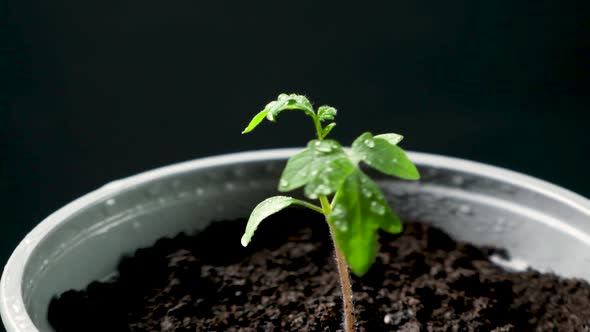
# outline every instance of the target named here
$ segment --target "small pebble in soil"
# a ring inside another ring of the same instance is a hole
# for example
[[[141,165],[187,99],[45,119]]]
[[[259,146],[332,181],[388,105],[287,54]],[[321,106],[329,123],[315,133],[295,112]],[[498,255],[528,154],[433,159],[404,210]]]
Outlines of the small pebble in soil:
[[[319,215],[302,210],[287,210],[269,218],[260,228],[249,247],[243,248],[239,242],[246,220],[215,223],[196,236],[179,235],[173,239],[161,239],[153,247],[138,250],[133,257],[124,258],[119,265],[118,276],[109,282],[93,282],[85,290],[65,292],[51,301],[48,317],[56,332],[133,331],[341,331],[341,302],[331,244],[326,224]],[[507,260],[507,254],[501,250],[477,247],[453,240],[437,229],[420,223],[408,223],[402,235],[381,234],[381,248],[374,265],[365,276],[352,278],[358,331],[590,331],[590,285],[585,281],[563,278],[530,270],[516,272],[503,269],[490,260],[491,255]]]

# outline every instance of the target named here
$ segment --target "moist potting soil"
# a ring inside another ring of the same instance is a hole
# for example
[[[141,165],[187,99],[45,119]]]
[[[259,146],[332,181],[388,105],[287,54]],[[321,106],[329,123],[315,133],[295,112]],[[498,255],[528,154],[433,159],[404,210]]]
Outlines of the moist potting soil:
[[[262,223],[248,248],[240,246],[240,238],[246,224],[245,220],[217,222],[193,237],[182,234],[172,239],[161,239],[153,247],[138,250],[133,257],[126,257],[120,263],[118,277],[107,282],[93,282],[84,290],[67,292],[53,299],[49,308],[49,320],[58,332],[109,331],[336,331],[341,329],[341,298],[327,225],[320,214],[292,208],[277,214]],[[479,247],[455,241],[438,229],[421,223],[407,223],[401,235],[381,233],[379,250],[376,262],[364,277],[352,277],[358,331],[590,331],[590,285],[586,282],[533,271],[511,272],[494,265],[489,258],[491,254],[505,254],[500,250]]]

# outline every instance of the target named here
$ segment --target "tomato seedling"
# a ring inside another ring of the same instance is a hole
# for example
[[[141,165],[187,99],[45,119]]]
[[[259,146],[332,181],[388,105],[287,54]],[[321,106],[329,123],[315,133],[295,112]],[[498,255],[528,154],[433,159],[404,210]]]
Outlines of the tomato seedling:
[[[247,133],[255,129],[265,118],[273,123],[281,112],[287,110],[300,110],[312,118],[315,127],[317,138],[309,142],[306,148],[289,159],[279,181],[278,191],[285,192],[303,187],[305,197],[311,200],[319,200],[320,205],[286,196],[276,196],[268,198],[256,206],[252,212],[241,240],[243,246],[248,245],[259,224],[267,217],[292,205],[300,205],[325,215],[334,244],[343,300],[345,330],[349,332],[354,330],[355,321],[352,303],[352,293],[348,268],[356,275],[361,276],[366,273],[375,260],[378,244],[378,229],[391,233],[399,233],[402,229],[401,221],[391,209],[383,194],[374,181],[363,172],[359,166],[361,162],[383,173],[405,179],[416,180],[420,177],[419,172],[398,144],[403,138],[401,135],[390,133],[375,136],[368,132],[361,134],[352,144],[350,150],[345,150],[337,141],[325,139],[335,126],[334,119],[338,111],[330,106],[320,106],[316,111],[305,96],[293,94],[281,94],[253,118],[243,133]]]

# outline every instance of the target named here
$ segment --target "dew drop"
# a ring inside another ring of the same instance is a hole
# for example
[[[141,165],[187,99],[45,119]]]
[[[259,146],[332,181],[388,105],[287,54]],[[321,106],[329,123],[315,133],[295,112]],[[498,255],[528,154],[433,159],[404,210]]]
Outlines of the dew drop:
[[[285,187],[289,186],[289,182],[287,180],[283,179],[281,179],[280,182],[280,187]]]
[[[195,192],[197,196],[203,196],[205,191],[203,188],[199,187],[195,189]]]
[[[104,215],[109,216],[110,216],[115,213],[116,207],[115,209],[116,200],[112,198],[105,201],[105,204],[103,210]]]
[[[371,198],[373,196],[373,192],[367,188],[365,187],[364,186],[361,190],[362,193],[364,197],[369,198]]]
[[[385,212],[385,206],[384,206],[376,201],[372,201],[370,206],[370,210],[375,213],[379,215],[383,215]]]
[[[332,214],[334,217],[343,218],[346,216],[346,212],[342,205],[336,205],[332,211]]]
[[[342,232],[346,232],[348,229],[348,225],[346,222],[346,214],[347,214],[344,208],[340,205],[336,205],[332,211],[331,215],[334,219],[334,225],[338,230]]]
[[[334,223],[335,226],[339,231],[344,232],[348,231],[348,226],[346,222],[339,221]]]
[[[472,212],[472,207],[466,204],[463,204],[459,206],[459,212],[463,214],[471,214]]]
[[[457,186],[461,186],[464,182],[464,178],[463,177],[459,175],[456,175],[452,177],[452,183]]]
[[[332,151],[332,146],[330,145],[320,145],[316,144],[317,146],[316,150],[326,153],[328,153]]]
[[[327,195],[330,191],[330,189],[327,185],[323,184],[321,184],[317,187],[317,191],[321,194]]]
[[[372,148],[376,145],[375,144],[373,140],[369,139],[365,139],[364,142],[367,147]]]

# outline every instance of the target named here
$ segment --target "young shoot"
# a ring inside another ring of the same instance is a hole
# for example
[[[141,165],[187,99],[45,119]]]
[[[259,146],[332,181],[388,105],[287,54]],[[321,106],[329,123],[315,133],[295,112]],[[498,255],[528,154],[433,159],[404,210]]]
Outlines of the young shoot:
[[[289,159],[279,181],[278,191],[286,192],[303,187],[304,196],[313,201],[319,201],[319,205],[287,196],[277,196],[266,199],[255,207],[251,214],[241,241],[243,246],[247,246],[260,223],[267,217],[292,205],[299,205],[323,214],[328,224],[333,242],[343,298],[344,326],[347,332],[354,331],[355,321],[352,302],[352,293],[348,268],[356,275],[361,276],[366,273],[374,261],[377,253],[379,228],[393,234],[401,232],[402,228],[401,221],[392,211],[379,187],[359,167],[361,162],[383,173],[404,179],[417,180],[420,176],[418,171],[398,144],[404,137],[393,133],[374,135],[368,132],[362,134],[353,142],[350,150],[345,150],[336,140],[325,139],[336,124],[334,120],[338,110],[329,106],[319,106],[316,111],[305,96],[293,94],[281,94],[253,118],[243,133],[248,133],[254,129],[265,119],[274,122],[281,112],[287,110],[301,110],[311,118],[315,127],[317,138],[309,142],[306,148]]]

